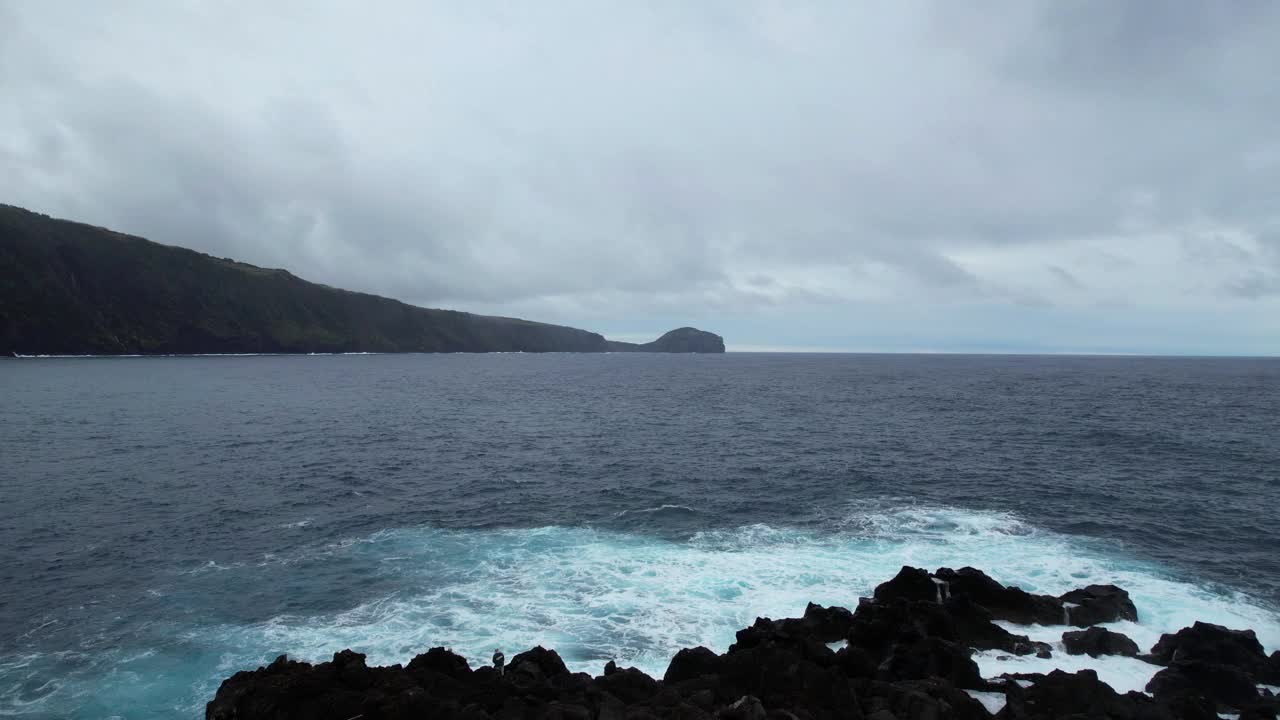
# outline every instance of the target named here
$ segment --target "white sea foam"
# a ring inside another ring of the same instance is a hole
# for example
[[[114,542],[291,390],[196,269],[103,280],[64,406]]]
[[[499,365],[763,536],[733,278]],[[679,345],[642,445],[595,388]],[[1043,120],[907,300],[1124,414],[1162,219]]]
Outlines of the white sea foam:
[[[19,641],[20,640],[28,638],[37,633],[45,628],[57,623],[58,619],[50,619],[18,636]]]
[[[1162,668],[1134,658],[1115,656],[1103,656],[1095,659],[1085,655],[1067,655],[1059,643],[1053,644],[1053,658],[1041,659],[1034,656],[1012,656],[1005,652],[988,650],[975,652],[974,659],[984,677],[995,677],[1004,673],[1047,673],[1057,669],[1070,673],[1085,669],[1091,669],[1097,672],[1099,678],[1121,693],[1132,691],[1142,692],[1152,676]]]
[[[967,690],[966,692],[972,697],[980,702],[993,715],[999,712],[1006,705],[1006,697],[1004,693],[1000,692],[986,692]]]
[[[649,514],[671,510],[677,510],[691,512],[698,512],[695,509],[684,505],[674,504],[664,504],[659,506],[630,510],[622,510],[614,515],[615,518],[620,518],[628,515]]]
[[[1201,620],[1255,630],[1268,652],[1280,647],[1280,615],[1248,597],[1178,579],[1166,569],[1128,558],[1121,547],[1044,532],[1012,515],[936,507],[864,505],[841,517],[836,530],[804,530],[760,525],[705,531],[684,542],[596,529],[555,527],[489,530],[393,529],[281,553],[258,562],[205,563],[185,571],[194,575],[217,572],[219,583],[270,584],[300,564],[333,578],[377,578],[380,593],[341,611],[288,614],[257,623],[176,625],[162,633],[177,644],[154,654],[107,650],[90,651],[59,688],[46,688],[17,709],[14,695],[5,695],[0,714],[80,706],[84,716],[103,716],[115,707],[146,708],[155,715],[197,715],[223,678],[240,669],[256,667],[282,653],[316,662],[347,646],[368,654],[371,664],[401,663],[433,646],[449,646],[479,666],[499,646],[509,657],[538,643],[558,650],[572,669],[598,673],[610,658],[660,677],[676,650],[701,644],[722,653],[757,616],[799,617],[808,602],[852,607],[905,564],[928,568],[974,566],[1030,591],[1056,594],[1091,583],[1115,583],[1131,591],[1141,622],[1109,624],[1148,650],[1160,635]],[[974,657],[984,675],[1092,667],[1118,691],[1141,690],[1157,668],[1132,658],[1067,656],[1059,643],[1064,626],[1006,626],[1055,646],[1053,659],[980,652]],[[0,657],[0,675],[22,682],[41,665],[60,667],[62,660]],[[300,593],[305,602],[305,578],[294,577]],[[998,698],[981,696],[992,708]]]
[[[403,662],[432,645],[450,646],[478,665],[498,646],[510,654],[538,644],[558,649],[572,669],[597,673],[610,658],[660,676],[676,650],[700,644],[722,652],[734,641],[734,632],[762,616],[799,616],[808,601],[850,607],[904,565],[986,568],[997,580],[1035,592],[1060,593],[1089,583],[1115,583],[1131,591],[1142,622],[1110,624],[1147,650],[1163,634],[1200,620],[1255,629],[1267,648],[1280,647],[1280,617],[1242,594],[1225,596],[1172,577],[1163,570],[1063,536],[1041,531],[1007,514],[917,507],[858,510],[837,535],[759,525],[699,533],[687,542],[581,528],[455,531],[426,528],[384,531],[328,550],[400,575],[406,589],[329,616],[281,616],[256,626],[219,628],[227,645],[259,649],[255,659],[283,652],[315,661],[347,646],[368,653],[373,663]],[[1014,631],[1057,644],[1053,659],[1000,658],[1001,653],[982,652],[975,657],[985,675],[1093,667],[1118,690],[1140,690],[1157,668],[1130,658],[1067,656],[1060,646],[1063,626],[1010,627]]]

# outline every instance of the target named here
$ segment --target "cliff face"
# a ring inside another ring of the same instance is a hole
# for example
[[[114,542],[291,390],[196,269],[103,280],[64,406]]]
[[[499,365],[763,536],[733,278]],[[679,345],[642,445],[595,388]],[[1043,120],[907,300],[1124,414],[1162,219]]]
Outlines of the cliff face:
[[[689,327],[683,327],[666,333],[656,340],[649,343],[639,344],[616,341],[608,341],[608,350],[615,352],[652,352],[675,353],[725,353],[724,339],[716,334]]]
[[[601,335],[584,330],[516,319],[416,307],[391,299],[310,283],[282,270],[266,269],[87,225],[58,219],[0,204],[0,352],[7,354],[170,354],[353,352],[606,352],[610,345]]]

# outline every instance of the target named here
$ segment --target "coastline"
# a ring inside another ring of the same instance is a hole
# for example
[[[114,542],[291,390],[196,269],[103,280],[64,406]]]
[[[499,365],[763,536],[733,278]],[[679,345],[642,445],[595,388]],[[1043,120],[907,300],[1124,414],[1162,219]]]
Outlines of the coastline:
[[[419,351],[385,352],[368,351],[352,352],[291,352],[269,353],[174,353],[164,354],[158,353],[136,354],[27,354],[17,353],[3,357],[9,359],[103,359],[126,358],[193,358],[216,357],[309,357],[314,356],[327,357],[350,356],[392,356],[487,355],[668,355],[676,354],[685,355],[702,355],[725,354],[696,352],[682,353],[640,350],[635,351],[617,350],[609,350],[596,352],[586,351],[518,351]]]
[[[403,666],[367,667],[364,655],[343,649],[331,661],[314,665],[281,656],[265,667],[237,673],[225,681],[205,709],[208,720],[309,717],[337,720],[424,717],[493,718],[783,718],[862,717],[875,720],[940,719],[1107,717],[1215,720],[1223,713],[1247,720],[1273,719],[1280,706],[1280,649],[1267,656],[1253,631],[1200,623],[1163,636],[1150,648],[1141,648],[1124,635],[1101,626],[1140,618],[1126,590],[1112,585],[1091,585],[1053,597],[1004,586],[974,568],[926,570],[904,566],[897,576],[881,584],[853,610],[809,604],[802,618],[762,619],[736,633],[736,642],[722,655],[700,646],[676,652],[661,679],[608,662],[599,676],[570,672],[557,652],[538,646],[513,656],[503,675],[490,667],[471,668],[465,659],[444,648],[432,648]],[[1150,665],[1151,677],[1142,691],[1117,692],[1090,669],[982,676],[973,656],[984,653],[1052,659],[1056,655],[1127,658]],[[1053,644],[1009,631],[1010,623],[1062,634],[1062,641]]]

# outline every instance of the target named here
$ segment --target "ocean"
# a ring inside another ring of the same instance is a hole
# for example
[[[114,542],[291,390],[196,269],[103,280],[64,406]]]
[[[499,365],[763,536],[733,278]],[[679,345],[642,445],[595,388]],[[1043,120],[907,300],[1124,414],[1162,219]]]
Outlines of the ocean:
[[[807,602],[851,606],[903,566],[973,566],[1030,591],[1056,593],[1093,582],[1115,582],[1134,595],[1140,622],[1112,624],[1148,649],[1159,635],[1199,620],[1255,629],[1268,653],[1280,646],[1280,359],[898,355],[730,355],[571,354],[415,355],[15,359],[0,363],[0,716],[31,718],[194,718],[227,675],[268,662],[278,654],[318,661],[347,646],[369,655],[370,664],[403,662],[433,646],[448,646],[478,665],[500,646],[509,658],[537,643],[558,650],[571,669],[599,673],[608,659],[660,676],[676,649],[702,644],[721,653],[756,616],[800,616]],[[1131,658],[1012,658],[979,653],[983,673],[1093,665],[1119,690],[1139,689],[1156,669]],[[1036,639],[1057,640],[1058,627],[1029,629]]]

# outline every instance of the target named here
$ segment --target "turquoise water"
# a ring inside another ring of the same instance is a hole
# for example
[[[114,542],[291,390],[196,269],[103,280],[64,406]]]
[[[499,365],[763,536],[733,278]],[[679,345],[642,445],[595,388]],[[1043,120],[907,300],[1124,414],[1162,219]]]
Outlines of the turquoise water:
[[[1094,582],[1115,582],[1133,593],[1141,621],[1116,625],[1144,646],[1196,619],[1255,629],[1268,652],[1280,648],[1272,517],[1277,502],[1275,396],[1258,390],[1280,378],[1276,363],[1006,358],[730,357],[576,356],[147,359],[9,362],[1,365],[5,502],[0,504],[0,715],[34,718],[199,718],[222,678],[284,654],[314,661],[351,646],[379,664],[403,662],[432,646],[444,645],[481,664],[499,646],[509,656],[536,644],[557,648],[572,669],[598,673],[609,659],[660,676],[674,651],[697,644],[723,651],[756,616],[798,616],[807,602],[851,606],[903,566],[973,566],[1032,591],[1055,593]],[[1066,658],[978,657],[984,673],[1093,663],[1119,690],[1141,688],[1151,667],[1125,659]],[[1019,630],[1053,641],[1062,628]]]

